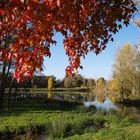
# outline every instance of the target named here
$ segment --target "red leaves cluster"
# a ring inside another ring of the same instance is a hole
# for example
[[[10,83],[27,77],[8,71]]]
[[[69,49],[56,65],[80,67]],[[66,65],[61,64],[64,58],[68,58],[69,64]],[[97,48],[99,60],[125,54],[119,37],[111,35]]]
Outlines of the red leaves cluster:
[[[50,57],[50,45],[57,42],[53,39],[54,32],[61,32],[64,37],[64,46],[66,53],[69,57],[70,65],[66,69],[67,75],[73,75],[77,70],[80,65],[80,57],[84,57],[89,51],[93,51],[97,54],[105,48],[109,40],[113,41],[112,35],[118,31],[122,27],[120,22],[122,22],[126,25],[128,25],[131,18],[136,9],[135,6],[131,0],[121,1],[123,0],[0,0],[0,39],[1,43],[0,48],[0,61],[6,60],[15,62],[15,78],[19,80],[25,76],[27,77],[31,77],[35,70],[42,70],[42,66],[45,55]],[[13,36],[13,42],[7,45],[6,38],[9,35]]]

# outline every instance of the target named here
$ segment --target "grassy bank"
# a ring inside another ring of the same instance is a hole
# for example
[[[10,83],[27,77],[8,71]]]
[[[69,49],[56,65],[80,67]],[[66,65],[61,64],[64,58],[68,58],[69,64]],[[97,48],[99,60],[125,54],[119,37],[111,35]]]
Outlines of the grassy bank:
[[[85,133],[82,135],[77,135],[77,134],[71,137],[64,139],[67,140],[80,140],[78,139],[83,140],[139,140],[140,138],[139,129],[140,131],[140,125],[138,124],[132,124],[126,127],[116,127],[112,129],[102,129],[97,132],[93,132]]]
[[[140,129],[140,123],[135,123],[115,112],[106,113],[103,111],[98,111],[93,107],[86,108],[82,106],[73,103],[63,102],[54,102],[54,101],[47,104],[47,106],[42,107],[24,106],[24,104],[18,104],[18,106],[12,106],[9,110],[5,110],[1,111],[0,116],[0,139],[11,139],[15,138],[19,135],[21,140],[25,139],[27,140],[31,140],[33,135],[37,134],[38,135],[40,134],[50,139],[55,140],[55,139],[78,140],[80,139],[85,140],[90,140],[95,139],[100,140],[104,139],[117,140],[138,140],[140,137],[139,131]]]
[[[65,92],[63,93],[71,91],[74,92],[86,92],[90,90],[86,87],[76,87],[74,88],[51,88],[51,90],[50,90],[47,88],[18,88],[17,91],[19,93],[30,93],[34,94],[43,93],[47,93],[51,91],[52,92]],[[9,93],[9,88],[6,88],[5,91],[5,93]],[[15,89],[13,88],[11,91],[11,93],[15,93]]]

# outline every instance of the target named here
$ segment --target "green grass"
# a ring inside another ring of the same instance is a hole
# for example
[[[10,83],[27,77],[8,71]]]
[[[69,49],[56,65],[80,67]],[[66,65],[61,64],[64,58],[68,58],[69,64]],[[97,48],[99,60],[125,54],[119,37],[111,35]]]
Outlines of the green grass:
[[[123,140],[140,140],[140,134],[139,132],[140,128],[140,123],[136,123],[132,122],[127,118],[122,116],[116,112],[111,112],[107,114],[103,111],[98,111],[93,107],[87,108],[80,106],[70,104],[66,103],[61,103],[53,102],[52,104],[48,103],[46,107],[23,106],[25,104],[19,104],[14,107],[14,106],[8,110],[2,111],[0,113],[0,138],[5,135],[7,139],[11,136],[24,135],[30,133],[34,133],[46,135],[47,139],[58,140],[64,139],[67,140]],[[30,140],[27,137],[26,140]]]
[[[21,104],[17,104],[8,110],[2,111],[0,113],[0,135],[15,134],[20,134],[25,133],[30,131],[31,132],[35,131],[41,133],[46,131],[50,131],[48,132],[51,133],[50,130],[53,123],[54,127],[54,131],[58,126],[56,125],[55,127],[56,122],[60,125],[63,123],[62,125],[66,124],[62,122],[58,122],[61,121],[60,118],[65,118],[65,120],[67,124],[65,125],[72,125],[79,124],[82,122],[87,120],[88,119],[92,118],[84,109],[80,110],[79,107],[74,108],[75,104],[70,104],[66,102],[67,103],[56,102],[56,103],[49,104],[51,103],[46,104],[49,106],[45,107],[32,107],[27,106],[22,103]]]
[[[83,140],[139,140],[140,138],[139,129],[140,131],[140,124],[131,124],[130,126],[124,127],[117,127],[109,129],[101,129],[97,132],[93,132],[85,133],[82,135],[77,135],[77,134],[71,137],[66,138],[65,140],[80,140],[78,139]]]

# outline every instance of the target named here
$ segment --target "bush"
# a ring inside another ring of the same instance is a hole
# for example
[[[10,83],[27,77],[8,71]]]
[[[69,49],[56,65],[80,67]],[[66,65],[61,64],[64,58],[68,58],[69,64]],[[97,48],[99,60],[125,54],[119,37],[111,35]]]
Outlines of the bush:
[[[68,124],[66,120],[67,119],[61,116],[59,117],[61,118],[56,119],[58,120],[52,121],[50,130],[49,135],[50,133],[50,137],[58,138],[63,137],[64,134]]]

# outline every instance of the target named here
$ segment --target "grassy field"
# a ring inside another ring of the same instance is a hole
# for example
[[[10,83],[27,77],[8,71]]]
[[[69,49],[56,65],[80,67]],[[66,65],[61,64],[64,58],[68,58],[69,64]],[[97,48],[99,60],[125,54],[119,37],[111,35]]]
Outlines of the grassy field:
[[[64,139],[67,140],[80,140],[78,139],[83,140],[138,140],[140,139],[140,135],[139,133],[140,129],[140,125],[138,124],[132,124],[134,125],[130,125],[126,127],[116,127],[112,129],[102,129],[97,132],[93,132],[85,133],[82,135],[77,135],[77,134],[71,137]]]
[[[15,139],[28,140],[35,139],[32,137],[40,135],[46,137],[43,139],[58,140],[64,139],[67,140],[123,140],[140,140],[140,134],[139,132],[140,128],[140,123],[133,122],[116,112],[112,111],[110,113],[106,113],[103,111],[98,111],[93,107],[86,108],[82,106],[73,103],[65,102],[49,101],[46,106],[42,107],[28,106],[22,103],[11,107],[9,110],[5,110],[1,111],[0,116],[0,139],[6,139],[4,140],[11,139],[9,140]]]

